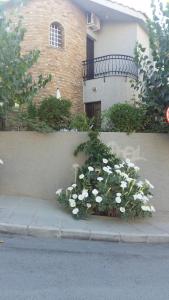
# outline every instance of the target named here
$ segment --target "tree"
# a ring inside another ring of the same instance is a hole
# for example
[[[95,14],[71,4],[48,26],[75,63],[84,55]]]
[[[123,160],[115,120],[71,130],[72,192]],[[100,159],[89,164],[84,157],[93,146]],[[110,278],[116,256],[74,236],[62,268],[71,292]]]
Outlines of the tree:
[[[4,14],[1,11],[0,16],[0,102],[3,103],[3,107],[4,111],[7,111],[17,103],[21,106],[26,103],[31,102],[40,89],[46,86],[46,85],[51,79],[50,75],[44,77],[40,74],[37,79],[34,79],[31,74],[30,71],[34,64],[36,64],[40,55],[40,50],[34,50],[22,55],[21,44],[24,39],[25,33],[26,31],[23,27],[21,17],[16,24],[6,18]]]
[[[152,19],[148,20],[149,39],[152,58],[151,60],[146,53],[146,49],[140,44],[137,44],[136,51],[136,61],[138,65],[139,69],[139,78],[137,82],[132,84],[135,90],[137,90],[139,94],[139,98],[142,102],[146,104],[149,111],[156,120],[163,120],[165,110],[169,104],[169,2],[164,6],[160,0],[152,0],[151,6],[152,8]]]

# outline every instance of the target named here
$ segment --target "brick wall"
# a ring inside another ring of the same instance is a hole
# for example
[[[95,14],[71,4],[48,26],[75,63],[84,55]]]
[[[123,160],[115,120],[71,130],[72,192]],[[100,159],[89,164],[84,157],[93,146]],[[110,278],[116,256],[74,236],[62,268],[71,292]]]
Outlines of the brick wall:
[[[41,51],[41,55],[38,64],[34,66],[32,71],[35,76],[41,73],[44,74],[52,74],[52,80],[43,91],[41,91],[37,101],[39,101],[43,95],[55,95],[57,86],[59,87],[62,97],[72,100],[72,108],[73,112],[83,111],[83,96],[82,73],[82,62],[86,57],[86,25],[85,14],[74,4],[69,0],[29,0],[26,5],[19,9],[19,15],[23,15],[23,24],[27,31],[23,45],[23,51],[28,51],[37,48]],[[50,24],[55,21],[60,23],[64,29],[64,49],[52,48],[49,44],[50,28]]]

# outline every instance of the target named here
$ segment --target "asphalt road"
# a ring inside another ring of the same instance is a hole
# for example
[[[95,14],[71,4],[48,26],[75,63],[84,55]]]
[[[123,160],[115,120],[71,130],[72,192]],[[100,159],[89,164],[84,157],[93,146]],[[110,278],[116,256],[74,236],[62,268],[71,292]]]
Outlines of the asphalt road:
[[[169,300],[169,245],[158,245],[128,244],[110,243],[83,241],[67,240],[44,239],[27,237],[7,236],[0,236],[0,240],[4,240],[4,244],[0,244],[0,300],[58,300],[62,299],[71,300],[122,300],[137,300],[141,299],[150,300]]]

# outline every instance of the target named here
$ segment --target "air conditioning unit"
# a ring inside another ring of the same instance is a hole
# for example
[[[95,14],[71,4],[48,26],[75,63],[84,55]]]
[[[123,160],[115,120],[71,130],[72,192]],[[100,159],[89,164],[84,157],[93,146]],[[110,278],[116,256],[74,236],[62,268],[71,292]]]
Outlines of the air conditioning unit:
[[[88,12],[90,13],[87,13],[87,24],[88,28],[89,28],[94,31],[99,31],[100,29],[100,20],[96,14],[92,12]]]

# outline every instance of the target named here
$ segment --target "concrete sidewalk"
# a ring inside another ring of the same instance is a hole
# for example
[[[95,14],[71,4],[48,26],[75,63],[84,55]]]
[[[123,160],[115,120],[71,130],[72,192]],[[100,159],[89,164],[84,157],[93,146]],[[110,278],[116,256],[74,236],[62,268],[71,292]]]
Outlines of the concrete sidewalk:
[[[53,237],[60,238],[70,238],[94,240],[98,240],[120,242],[138,242],[161,243],[169,243],[169,212],[162,213],[156,213],[155,217],[132,222],[126,222],[117,218],[97,217],[93,216],[87,220],[74,220],[71,215],[70,215],[60,208],[58,206],[56,202],[52,201],[22,197],[14,197],[0,196],[0,233],[10,233],[23,234],[35,236]]]

